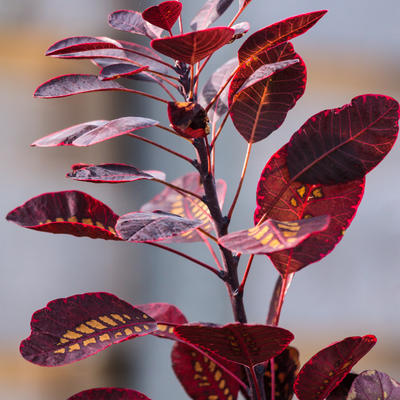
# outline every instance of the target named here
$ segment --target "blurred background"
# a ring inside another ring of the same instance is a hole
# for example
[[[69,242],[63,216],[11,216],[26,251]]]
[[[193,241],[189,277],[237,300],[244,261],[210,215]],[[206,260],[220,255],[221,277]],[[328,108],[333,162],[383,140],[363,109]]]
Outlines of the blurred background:
[[[231,322],[232,314],[224,286],[209,273],[174,256],[146,246],[39,233],[21,228],[4,220],[6,213],[30,198],[44,192],[70,189],[83,190],[109,205],[118,215],[133,211],[163,188],[147,182],[121,185],[93,185],[69,181],[63,177],[72,163],[128,162],[139,168],[164,170],[170,180],[190,171],[180,160],[128,137],[123,137],[84,149],[68,148],[37,149],[28,147],[34,140],[57,130],[85,121],[133,115],[154,118],[167,125],[165,110],[150,100],[123,93],[104,92],[51,100],[33,100],[32,94],[38,85],[53,76],[69,73],[96,73],[90,62],[49,59],[43,55],[48,46],[63,37],[82,35],[107,36],[146,43],[145,39],[115,31],[107,26],[107,15],[113,10],[126,8],[140,11],[158,2],[117,0],[13,0],[0,0],[0,62],[2,141],[0,152],[2,163],[1,218],[0,345],[0,382],[2,398],[16,400],[63,400],[75,393],[92,387],[117,386],[136,388],[154,399],[185,399],[186,395],[175,379],[170,366],[170,342],[148,337],[122,343],[77,364],[56,368],[41,368],[24,361],[18,351],[19,342],[29,335],[29,323],[32,313],[53,299],[91,291],[108,291],[131,303],[167,302],[176,304],[191,321]],[[376,334],[379,344],[356,366],[355,371],[376,368],[400,379],[399,317],[400,299],[399,261],[400,255],[400,196],[399,185],[400,147],[398,143],[382,164],[368,175],[365,195],[353,224],[332,254],[297,274],[287,296],[280,324],[296,334],[294,345],[299,348],[302,362],[330,343],[352,335]],[[254,0],[240,20],[251,22],[251,32],[290,16],[325,8],[330,11],[311,31],[293,41],[296,51],[303,57],[308,69],[307,90],[280,129],[256,146],[230,231],[250,227],[255,204],[255,187],[265,163],[309,117],[323,109],[341,106],[359,94],[378,93],[400,98],[399,62],[400,8],[397,0],[383,2],[308,0],[285,0],[278,2]],[[265,257],[257,257],[244,294],[249,321],[263,323],[277,272]],[[217,176],[228,182],[227,206],[231,203],[245,155],[245,142],[229,122],[217,147]],[[163,131],[147,129],[144,134],[192,156],[192,150],[188,144]],[[204,79],[234,53],[240,42],[214,55],[204,74]],[[183,0],[185,29],[203,2]],[[209,262],[201,244],[193,244],[184,248]],[[228,23],[238,8],[235,1],[220,23]]]

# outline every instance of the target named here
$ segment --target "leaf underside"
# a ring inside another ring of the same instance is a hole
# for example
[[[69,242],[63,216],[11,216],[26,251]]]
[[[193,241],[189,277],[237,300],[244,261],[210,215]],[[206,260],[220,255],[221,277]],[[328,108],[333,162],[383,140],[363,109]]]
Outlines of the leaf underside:
[[[190,24],[190,28],[195,31],[205,29],[207,28],[221,16],[229,7],[232,4],[233,0],[207,0],[200,10],[193,19]]]
[[[130,389],[114,388],[95,388],[80,392],[74,395],[66,400],[149,400],[151,399],[139,392]]]

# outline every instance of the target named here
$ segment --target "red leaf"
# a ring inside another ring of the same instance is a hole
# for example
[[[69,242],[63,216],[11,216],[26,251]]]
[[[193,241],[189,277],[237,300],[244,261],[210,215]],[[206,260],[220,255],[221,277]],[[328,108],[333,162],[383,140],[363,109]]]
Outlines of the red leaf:
[[[205,203],[196,198],[189,199],[187,196],[183,196],[171,188],[167,188],[141,207],[140,211],[149,212],[156,210],[161,210],[175,214],[188,219],[198,219],[203,221],[202,229],[208,232],[213,232],[213,227],[208,208]],[[200,178],[198,172],[194,172],[185,175],[173,181],[172,184],[185,189],[201,196],[204,196],[204,190],[200,182]],[[216,180],[216,187],[219,204],[222,209],[226,191],[226,183],[221,179]],[[184,242],[192,242],[199,241],[202,239],[196,231],[192,231],[183,235],[180,240]],[[177,236],[175,242],[180,238]]]
[[[31,322],[31,335],[26,339],[22,341],[20,351],[25,359],[35,364],[45,366],[59,366],[81,360],[97,353],[114,344],[139,336],[147,335],[156,329],[156,323],[151,317],[126,302],[111,294],[100,292],[96,293],[89,293],[53,300],[44,308],[34,313]]]
[[[179,342],[174,344],[171,355],[173,369],[180,382],[191,399],[198,400],[208,400],[212,399],[227,400],[233,400],[237,398],[239,387],[237,381],[230,376],[214,362],[194,349],[187,345]],[[237,364],[229,363],[224,359],[224,365],[237,376],[240,375],[240,368]]]
[[[139,392],[130,389],[114,388],[96,388],[83,391],[74,395],[66,400],[149,400],[151,399]]]
[[[142,16],[146,21],[154,25],[166,30],[170,31],[172,27],[181,14],[182,7],[182,3],[179,1],[165,1],[157,5],[150,7],[143,11]]]
[[[291,221],[327,214],[331,216],[330,224],[326,230],[307,239],[294,249],[274,253],[269,256],[277,269],[283,275],[297,271],[314,262],[318,261],[332,251],[343,236],[344,232],[350,224],[356,212],[364,191],[364,179],[337,185],[314,185],[304,184],[290,179],[286,163],[287,153],[287,145],[285,145],[268,161],[261,175],[257,189],[257,206],[254,217],[255,224],[262,218],[273,218]]]
[[[104,120],[96,121],[92,121],[76,125],[53,133],[35,141],[31,146],[46,147],[50,147],[66,145],[79,146],[88,146],[123,135],[128,134],[137,130],[157,125],[159,122],[151,119],[139,117],[123,117],[121,118],[109,121]]]
[[[111,183],[132,182],[138,180],[151,180],[156,179],[161,180],[165,180],[165,174],[160,171],[142,171],[133,166],[125,164],[119,164],[114,163],[110,164],[102,164],[98,165],[90,164],[75,164],[71,166],[72,171],[66,175],[76,180],[99,183]]]
[[[245,254],[261,254],[272,253],[278,251],[295,247],[314,233],[319,232],[327,228],[329,224],[330,218],[328,215],[313,218],[309,218],[291,222],[268,219],[262,224],[249,229],[235,232],[226,235],[219,238],[218,243],[229,250]]]
[[[369,352],[376,342],[375,336],[369,335],[361,337],[359,336],[346,338],[327,347],[316,354],[304,365],[299,373],[294,386],[295,393],[300,400],[321,400],[326,398],[329,394],[344,378],[349,373],[351,369],[363,356]]]
[[[268,49],[291,39],[304,33],[319,21],[322,16],[326,14],[327,10],[322,10],[291,17],[264,28],[256,32],[249,37],[248,37],[239,50],[238,55],[240,63],[246,62],[253,57],[258,56]]]
[[[355,379],[355,378],[359,375],[354,373],[350,373],[346,375],[346,376],[340,383],[329,395],[326,400],[345,400],[352,384]]]
[[[195,31],[200,30],[206,29],[222,15],[229,7],[232,4],[233,0],[207,0],[200,10],[193,19],[190,24],[191,29]]]
[[[171,58],[190,64],[194,64],[212,54],[231,40],[234,33],[234,29],[223,27],[217,27],[204,30],[192,32],[175,36],[152,40],[151,45],[155,50]]]
[[[6,218],[11,221],[23,227],[40,231],[55,233],[70,234],[76,236],[83,236],[108,240],[120,240],[115,231],[115,227],[118,217],[110,208],[103,203],[85,193],[78,191],[63,191],[42,194],[29,200],[9,213]]]
[[[397,101],[389,97],[380,95],[363,95],[352,99],[351,103],[340,108],[322,111],[309,119],[292,137],[288,145],[288,166],[291,178],[306,183],[338,184],[361,178],[375,167],[383,159],[393,146],[398,134],[399,105]]]
[[[269,360],[282,352],[294,338],[293,334],[285,329],[266,325],[253,325],[237,323],[232,323],[224,326],[207,326],[195,324],[187,325],[182,325],[175,328],[175,332],[179,339],[181,339],[208,352],[215,353],[220,356],[231,361],[245,366],[250,367]]]
[[[304,93],[306,78],[306,70],[305,65],[290,43],[284,43],[257,55],[258,56],[247,63],[241,65],[231,83],[229,91],[229,106],[232,106],[230,113],[233,123],[241,135],[249,142],[256,142],[266,138],[282,124],[289,110],[294,107],[295,103]],[[298,63],[275,73],[270,77],[251,86],[236,95],[245,82],[262,66],[293,59],[299,59]]]
[[[139,243],[140,242],[149,242],[162,241],[165,243],[174,243],[177,235],[179,240],[179,236],[196,228],[202,225],[202,221],[194,219],[186,219],[174,214],[166,213],[162,211],[155,211],[154,213],[144,212],[134,212],[121,216],[118,220],[116,226],[116,231],[121,238],[127,241]]]
[[[110,14],[108,19],[109,25],[115,29],[119,30],[126,31],[137,34],[144,35],[152,39],[161,37],[163,30],[149,23],[143,19],[142,14],[136,11],[128,10],[119,10]]]
[[[113,64],[102,68],[98,76],[100,80],[104,81],[117,79],[121,77],[132,77],[132,76],[140,73],[149,69],[149,66],[139,67],[127,64],[121,63],[119,64]]]

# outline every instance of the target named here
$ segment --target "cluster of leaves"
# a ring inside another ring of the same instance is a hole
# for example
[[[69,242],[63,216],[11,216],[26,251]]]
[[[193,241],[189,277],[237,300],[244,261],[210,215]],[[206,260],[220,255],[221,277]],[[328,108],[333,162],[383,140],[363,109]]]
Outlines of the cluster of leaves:
[[[20,344],[23,357],[40,366],[59,366],[86,358],[114,344],[149,334],[175,341],[172,352],[172,367],[188,395],[195,400],[236,399],[240,390],[247,399],[291,399],[295,391],[300,400],[394,398],[399,397],[399,384],[381,372],[367,371],[359,375],[349,373],[354,365],[374,346],[376,339],[373,335],[348,337],[321,350],[299,370],[298,350],[289,346],[295,335],[278,326],[282,305],[294,273],[326,256],[338,243],[354,217],[363,195],[366,175],[387,155],[398,136],[399,104],[388,96],[370,94],[358,96],[342,107],[323,111],[311,117],[267,163],[259,180],[253,227],[228,234],[228,228],[243,182],[252,146],[276,131],[304,92],[307,68],[289,40],[307,31],[321,19],[326,10],[295,16],[266,27],[250,35],[239,48],[238,57],[228,61],[214,72],[200,91],[199,76],[215,51],[241,38],[250,30],[247,22],[234,24],[251,0],[239,0],[239,9],[228,27],[209,27],[232,4],[234,0],[208,0],[191,23],[192,32],[183,33],[181,17],[182,2],[173,0],[162,2],[143,11],[118,10],[110,15],[109,24],[116,29],[146,36],[151,39],[150,47],[103,37],[71,37],[58,41],[49,48],[46,55],[58,58],[89,59],[100,68],[98,75],[73,74],[56,77],[39,86],[35,93],[38,98],[55,98],[94,91],[117,90],[142,95],[166,104],[170,128],[153,119],[133,116],[82,123],[49,135],[34,142],[32,146],[89,146],[124,134],[161,148],[189,163],[195,170],[169,183],[161,171],[144,171],[127,164],[74,164],[66,177],[86,182],[117,183],[150,180],[166,185],[165,190],[136,211],[119,216],[101,201],[77,190],[42,194],[29,200],[9,213],[7,219],[29,229],[111,240],[150,244],[183,257],[210,271],[227,284],[236,322],[224,326],[207,323],[190,323],[178,308],[170,304],[158,303],[133,306],[109,293],[87,293],[53,301],[32,316],[31,335]],[[227,185],[222,179],[215,180],[215,144],[229,116],[248,146],[242,176],[227,215],[221,214]],[[272,298],[266,324],[248,324],[242,299],[247,277],[255,255],[267,255],[280,274]],[[158,127],[182,138],[193,145],[197,158],[193,159],[135,133],[147,127]],[[148,399],[145,395],[133,390],[112,388],[97,388],[74,395],[69,399]],[[203,241],[213,256],[216,268],[164,244]],[[122,77],[160,85],[169,100],[129,88],[116,81]],[[250,255],[242,281],[238,280],[238,263],[243,254]],[[163,60],[158,53],[174,59],[174,65]],[[210,240],[216,243],[220,257],[215,252]],[[171,89],[184,98],[178,102]],[[180,32],[173,35],[176,24]]]

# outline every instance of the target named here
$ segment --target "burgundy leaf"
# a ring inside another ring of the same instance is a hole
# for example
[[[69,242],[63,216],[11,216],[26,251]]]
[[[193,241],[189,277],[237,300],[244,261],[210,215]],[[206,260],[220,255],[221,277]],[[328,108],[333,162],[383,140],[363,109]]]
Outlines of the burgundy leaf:
[[[295,392],[299,400],[324,400],[329,394],[344,378],[349,373],[351,369],[376,343],[376,338],[372,335],[367,335],[362,337],[358,336],[354,337],[348,337],[325,348],[312,357],[302,368],[297,377],[294,387]]]
[[[142,14],[136,11],[128,10],[119,10],[110,14],[108,21],[111,27],[115,29],[129,32],[146,36],[152,39],[161,37],[163,30],[149,23],[143,19]]]
[[[115,227],[118,217],[110,208],[103,203],[85,193],[78,191],[62,191],[42,194],[29,200],[9,213],[6,218],[11,221],[23,227],[40,231],[55,233],[70,234],[76,236],[83,236],[108,240],[120,240],[115,231]]]
[[[149,69],[149,66],[139,67],[123,63],[118,64],[113,64],[102,68],[98,76],[99,79],[103,81],[109,80],[113,80],[122,77],[130,77],[134,75],[138,74]]]
[[[116,226],[116,230],[121,238],[127,241],[134,242],[149,242],[162,241],[165,243],[174,243],[174,237],[181,235],[202,225],[202,221],[194,219],[186,219],[174,214],[167,213],[162,211],[157,211],[153,213],[145,212],[134,212],[121,216],[118,220]]]
[[[186,344],[178,342],[174,344],[171,355],[173,369],[180,382],[191,399],[198,400],[208,400],[212,399],[225,400],[236,400],[239,388],[238,382],[229,375],[214,362],[207,357]],[[230,371],[236,375],[240,375],[240,367],[233,363],[228,363],[225,359],[223,363]]]
[[[157,5],[150,7],[143,11],[142,15],[143,19],[152,24],[163,29],[170,31],[172,27],[181,14],[182,6],[182,2],[173,0],[175,1],[165,1]]]
[[[225,27],[217,27],[204,30],[192,32],[175,36],[152,40],[151,45],[155,50],[171,58],[190,64],[194,64],[212,54],[231,40],[234,33],[233,29]]]
[[[220,356],[233,362],[249,367],[253,367],[258,364],[269,360],[282,352],[294,338],[293,334],[285,329],[266,325],[253,325],[237,323],[233,323],[223,326],[207,326],[196,324],[182,325],[175,328],[176,335],[181,339],[208,352],[215,353]]]
[[[233,58],[225,63],[212,74],[204,86],[199,97],[199,103],[205,108],[211,101],[238,66],[238,62],[236,58]],[[222,92],[209,111],[208,115],[211,122],[216,123],[220,117],[224,115],[228,110],[228,93],[229,87],[227,86]]]
[[[363,95],[352,99],[351,103],[339,108],[323,111],[310,118],[292,137],[288,145],[288,165],[290,176],[294,179],[305,183],[338,184],[361,178],[375,167],[383,159],[393,146],[398,134],[399,105],[395,99],[381,95]]]
[[[349,373],[340,383],[329,395],[326,400],[346,400],[348,394],[351,386],[353,382],[358,375],[358,374],[353,373]]]
[[[112,90],[123,91],[130,91],[114,81],[101,81],[95,75],[81,74],[70,74],[56,77],[49,80],[39,86],[34,93],[34,97],[41,98],[53,98],[64,97],[87,92]]]
[[[291,44],[287,42],[263,52],[247,63],[241,65],[231,83],[229,91],[229,105],[231,109],[230,114],[235,127],[248,143],[259,141],[266,138],[282,124],[289,110],[294,107],[295,103],[304,93],[306,78],[306,69],[304,63]],[[268,65],[298,58],[299,62],[280,71],[275,72],[272,76],[256,83],[237,94],[248,79],[261,67]]]
[[[175,306],[171,304],[163,303],[147,303],[149,304],[137,305],[136,307],[152,317],[157,323],[157,329],[151,334],[163,338],[175,340],[177,339],[174,332],[174,326],[184,324],[188,322],[186,318],[180,310]]]
[[[291,39],[304,33],[319,21],[322,16],[326,14],[327,10],[321,10],[291,17],[264,28],[249,36],[240,48],[238,54],[240,64],[248,61],[253,57],[258,56],[268,49]]]
[[[350,224],[354,217],[363,195],[365,180],[361,179],[344,184],[332,185],[316,185],[304,184],[290,179],[289,173],[286,162],[287,154],[287,145],[285,145],[268,161],[261,175],[257,189],[257,206],[254,216],[255,223],[259,222],[261,218],[269,218],[293,221],[323,215],[330,215],[331,219],[328,227],[325,231],[315,234],[293,249],[274,253],[269,256],[280,273],[284,275],[295,272],[322,258],[332,251],[342,238],[345,231]]]
[[[147,212],[151,212],[158,209],[175,214],[188,219],[200,219],[203,223],[201,229],[212,233],[213,227],[208,208],[205,203],[196,198],[189,198],[178,193],[167,186],[163,191],[141,207],[140,211]],[[198,173],[194,172],[185,175],[173,181],[172,184],[199,195],[204,196],[204,190],[200,182],[200,177]],[[220,207],[222,208],[226,192],[226,183],[221,179],[216,180],[217,195]],[[196,231],[191,231],[181,236],[181,241],[186,242],[192,242],[199,241],[202,239]],[[178,236],[175,240],[177,242]]]
[[[235,232],[226,235],[219,238],[218,243],[229,250],[245,254],[264,254],[291,248],[295,247],[314,233],[319,232],[327,228],[331,217],[327,215],[311,218],[291,222],[269,219],[259,225],[249,229]]]
[[[124,117],[110,121],[106,121],[102,120],[98,121],[93,121],[76,125],[53,133],[35,141],[31,146],[45,147],[49,147],[65,145],[80,146],[88,146],[123,135],[128,134],[137,130],[157,125],[159,122],[151,119],[139,117]]]
[[[110,164],[102,164],[98,165],[90,164],[75,164],[71,166],[72,172],[68,173],[67,176],[80,181],[110,183],[132,182],[138,180],[151,180],[155,179],[160,180],[165,180],[165,174],[160,171],[142,171],[131,165],[112,163]]]
[[[156,329],[156,323],[151,317],[126,302],[111,294],[99,292],[97,293],[89,293],[53,300],[44,308],[34,313],[31,322],[31,335],[21,343],[20,351],[25,359],[35,364],[45,366],[60,366],[84,359],[99,352],[114,344],[139,336],[147,335]]]
[[[96,388],[83,391],[74,395],[66,400],[152,400],[140,392],[133,390],[129,389],[115,388]]]
[[[207,136],[210,132],[207,115],[204,109],[200,104],[192,102],[168,102],[168,117],[171,124],[175,131],[180,135],[186,138],[193,139]]]
[[[233,0],[207,0],[203,6],[193,19],[190,24],[191,29],[195,31],[200,30],[206,29],[222,15],[228,8],[232,4]]]
[[[348,400],[371,400],[375,399],[388,400],[395,400],[400,399],[400,383],[396,381],[386,374],[375,370],[367,370],[358,375],[353,382],[347,397]]]

